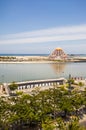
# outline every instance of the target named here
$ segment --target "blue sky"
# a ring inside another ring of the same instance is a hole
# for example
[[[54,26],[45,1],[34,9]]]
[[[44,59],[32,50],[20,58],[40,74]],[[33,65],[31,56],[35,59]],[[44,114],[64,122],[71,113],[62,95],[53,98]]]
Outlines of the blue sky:
[[[86,0],[0,0],[0,53],[26,53],[30,54],[35,53],[51,53],[55,48],[59,47],[63,48],[66,53],[81,53],[86,54]]]

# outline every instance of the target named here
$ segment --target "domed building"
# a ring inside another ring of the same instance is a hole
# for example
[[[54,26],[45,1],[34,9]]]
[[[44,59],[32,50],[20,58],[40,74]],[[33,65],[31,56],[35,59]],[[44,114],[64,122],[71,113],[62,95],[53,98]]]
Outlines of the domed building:
[[[61,48],[57,48],[50,54],[49,58],[55,60],[63,60],[67,59],[67,55]]]

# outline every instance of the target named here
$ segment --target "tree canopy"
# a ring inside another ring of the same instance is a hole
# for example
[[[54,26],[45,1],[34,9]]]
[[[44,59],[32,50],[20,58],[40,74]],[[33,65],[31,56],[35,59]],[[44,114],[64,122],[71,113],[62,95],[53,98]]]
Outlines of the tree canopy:
[[[6,98],[1,97],[0,100],[0,128],[3,129],[3,128],[9,130],[10,127],[12,127],[16,130],[18,126],[22,126],[25,125],[29,127],[34,125],[38,128],[43,128],[43,130],[54,130],[55,128],[59,128],[59,130],[63,130],[61,129],[68,130],[74,130],[76,127],[76,130],[81,130],[81,126],[79,125],[80,111],[79,111],[82,107],[82,106],[86,107],[86,95],[86,91],[77,93],[74,90],[70,92],[69,89],[68,89],[64,87],[64,89],[60,87],[55,86],[51,89],[41,91],[37,89],[33,91],[30,95],[28,94],[24,94],[22,93],[17,95],[17,96]],[[11,87],[13,87],[10,89],[14,90],[17,86],[13,83]],[[71,118],[74,117],[76,118]]]

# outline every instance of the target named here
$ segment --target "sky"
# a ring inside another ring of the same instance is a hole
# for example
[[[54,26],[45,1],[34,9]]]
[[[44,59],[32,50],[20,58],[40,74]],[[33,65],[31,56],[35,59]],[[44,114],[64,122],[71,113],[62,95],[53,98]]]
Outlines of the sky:
[[[68,54],[86,54],[86,0],[0,0],[0,51],[1,55],[2,53],[9,54],[9,53],[16,54],[22,54],[20,53],[27,54],[49,54],[56,48],[60,47]]]

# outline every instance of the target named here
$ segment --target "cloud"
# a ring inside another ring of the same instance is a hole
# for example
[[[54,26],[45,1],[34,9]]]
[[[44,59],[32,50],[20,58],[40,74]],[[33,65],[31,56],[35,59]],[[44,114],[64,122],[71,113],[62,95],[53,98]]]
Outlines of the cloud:
[[[11,34],[0,36],[0,44],[11,44],[20,43],[18,44],[23,43],[34,43],[43,42],[58,41],[73,40],[77,40],[86,39],[86,25],[79,25],[77,26],[61,27],[52,28],[39,30],[27,32],[18,33],[14,34]]]

